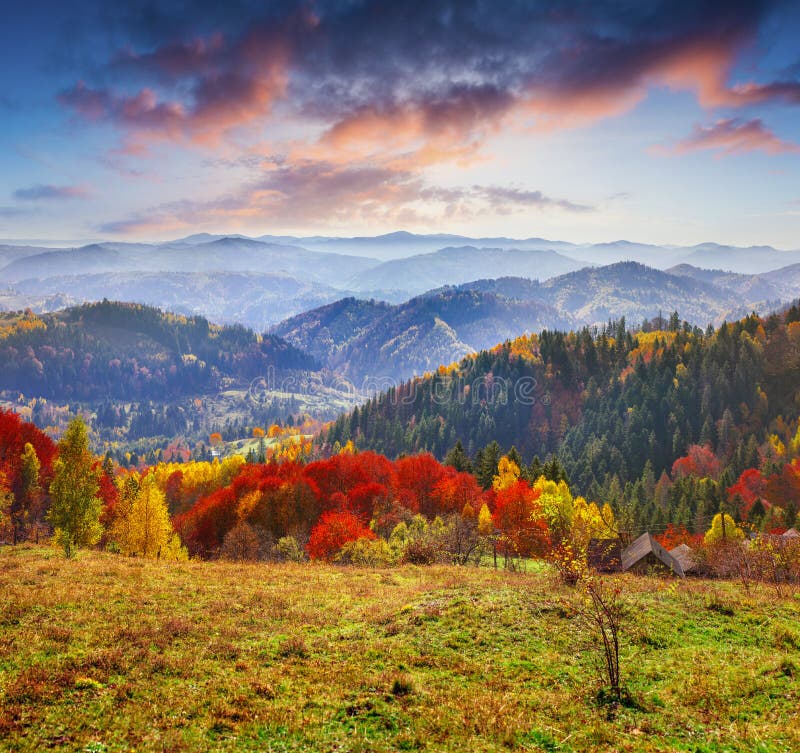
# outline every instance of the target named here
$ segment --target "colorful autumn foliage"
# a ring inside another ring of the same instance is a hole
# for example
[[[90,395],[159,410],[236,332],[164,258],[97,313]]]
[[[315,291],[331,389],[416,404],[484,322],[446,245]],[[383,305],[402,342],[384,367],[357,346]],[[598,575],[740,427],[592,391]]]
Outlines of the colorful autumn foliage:
[[[321,516],[318,523],[314,527],[311,532],[307,549],[309,556],[313,559],[331,560],[342,548],[347,543],[361,539],[376,539],[375,534],[359,520],[357,516],[347,511],[328,511]]]
[[[523,481],[517,481],[496,492],[492,519],[499,536],[499,548],[501,552],[519,556],[528,557],[543,553],[548,543],[548,528],[540,503],[541,490],[532,488],[529,484]]]

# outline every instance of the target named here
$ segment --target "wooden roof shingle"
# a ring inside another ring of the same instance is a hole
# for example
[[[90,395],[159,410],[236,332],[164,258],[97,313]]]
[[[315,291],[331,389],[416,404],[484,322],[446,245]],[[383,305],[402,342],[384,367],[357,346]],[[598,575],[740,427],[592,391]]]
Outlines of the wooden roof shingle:
[[[643,533],[622,552],[622,571],[627,571],[651,554],[663,565],[681,578],[685,578],[685,572],[680,562],[675,558],[648,533]]]

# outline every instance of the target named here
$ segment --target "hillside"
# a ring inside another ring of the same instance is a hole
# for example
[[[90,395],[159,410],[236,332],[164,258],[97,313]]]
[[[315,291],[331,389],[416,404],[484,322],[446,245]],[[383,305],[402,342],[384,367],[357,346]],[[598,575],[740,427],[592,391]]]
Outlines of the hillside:
[[[176,316],[145,306],[104,301],[45,315],[21,314],[0,314],[0,389],[61,400],[158,399],[215,392],[225,377],[249,379],[266,374],[268,370],[314,369],[317,365],[312,358],[274,335],[260,337],[244,327],[211,325],[205,318]]]
[[[745,590],[735,583],[681,582],[667,587],[662,578],[617,578],[636,614],[622,635],[622,677],[638,704],[614,709],[598,704],[594,656],[586,650],[588,638],[567,607],[574,590],[556,585],[550,573],[506,573],[483,568],[410,566],[388,570],[283,564],[171,563],[92,552],[67,561],[42,548],[4,548],[0,553],[0,590],[6,597],[0,622],[0,645],[5,646],[0,729],[8,749],[111,750],[162,751],[166,749],[325,751],[506,751],[689,750],[774,753],[798,749],[795,673],[798,610],[796,599],[777,599],[763,588]]]
[[[710,333],[674,321],[671,331],[627,332],[622,322],[595,332],[585,329],[571,334],[549,331],[512,341],[464,359],[458,366],[404,384],[367,402],[360,410],[339,419],[324,438],[328,443],[354,441],[357,445],[391,455],[427,450],[441,458],[460,440],[470,455],[496,440],[504,450],[516,445],[526,460],[558,453],[577,492],[620,506],[624,502],[648,507],[644,519],[680,520],[691,525],[695,513],[705,515],[702,506],[719,504],[693,491],[670,498],[670,510],[654,508],[653,484],[696,444],[708,448],[729,485],[768,451],[767,439],[773,432],[787,448],[794,439],[800,389],[796,376],[800,369],[800,309],[796,305],[783,314],[762,319],[754,315]]]
[[[744,300],[750,303],[764,302],[769,307],[769,302],[774,302],[797,295],[798,289],[797,284],[800,280],[792,280],[791,277],[782,284],[780,282],[782,276],[790,267],[772,272],[757,274],[740,274],[718,270],[703,269],[687,264],[681,264],[666,270],[669,274],[693,279],[702,283],[733,291]]]
[[[450,363],[470,353],[524,333],[586,325],[595,326],[621,317],[634,324],[678,310],[688,321],[702,327],[745,315],[755,309],[773,308],[775,303],[758,296],[765,292],[778,293],[771,283],[750,284],[752,299],[745,295],[745,285],[738,289],[723,287],[730,276],[724,273],[708,273],[708,279],[681,274],[668,274],[631,261],[598,268],[586,268],[541,282],[515,276],[476,280],[456,287],[441,287],[397,306],[364,302],[351,298],[301,314],[277,325],[275,333],[351,378],[362,379],[367,375],[400,379]],[[731,285],[740,280],[735,275]],[[792,279],[784,286],[789,290]]]
[[[667,313],[678,310],[685,319],[700,326],[749,313],[752,308],[732,291],[703,282],[673,275],[633,262],[621,262],[598,268],[585,268],[575,272],[550,279],[543,283],[540,290],[540,298],[561,312],[569,312],[579,324],[592,325],[623,317],[634,323],[657,316],[660,312]]]
[[[304,348],[328,365],[355,380],[362,380],[368,377],[391,382],[437,368],[442,363],[450,363],[473,351],[522,332],[533,332],[547,326],[569,326],[569,318],[536,301],[512,300],[499,295],[469,290],[449,289],[415,298],[403,304],[392,306],[349,299],[290,319],[276,327],[274,332],[296,346]]]

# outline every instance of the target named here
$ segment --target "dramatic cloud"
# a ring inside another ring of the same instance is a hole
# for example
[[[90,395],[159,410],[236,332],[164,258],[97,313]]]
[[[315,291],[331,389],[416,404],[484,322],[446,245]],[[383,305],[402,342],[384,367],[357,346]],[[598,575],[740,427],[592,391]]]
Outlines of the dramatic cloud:
[[[660,150],[668,153],[683,154],[698,150],[718,150],[720,154],[736,154],[757,151],[761,151],[769,154],[800,153],[800,145],[781,140],[758,119],[744,121],[737,119],[720,120],[709,126],[696,126],[691,135],[677,143],[674,147]]]
[[[427,185],[413,170],[401,170],[388,167],[353,166],[308,160],[298,164],[283,164],[267,170],[262,177],[235,193],[207,202],[183,201],[152,209],[141,215],[105,224],[98,229],[103,233],[142,235],[164,232],[200,225],[233,227],[280,222],[291,225],[349,225],[353,223],[399,222],[413,224],[435,221],[439,217],[474,217],[487,212],[507,214],[518,211],[552,211],[581,212],[590,211],[592,207],[562,199],[549,197],[539,191],[491,186],[441,187]]]
[[[28,200],[32,201],[43,200],[66,200],[87,198],[90,195],[88,189],[84,186],[67,186],[45,185],[40,184],[29,187],[16,190],[13,195],[17,200]]]
[[[200,148],[237,169],[256,171],[255,179],[216,202],[170,204],[149,215],[106,225],[108,232],[151,232],[154,227],[213,220],[250,226],[257,221],[299,226],[321,222],[410,223],[535,210],[581,212],[593,207],[535,190],[496,185],[446,189],[432,185],[434,168],[480,166],[507,133],[532,136],[551,130],[580,127],[630,111],[655,91],[689,93],[700,107],[726,119],[694,132],[672,150],[716,149],[723,154],[759,150],[771,153],[796,151],[769,131],[749,108],[768,103],[784,106],[800,105],[800,81],[792,67],[766,71],[759,33],[782,13],[781,0],[705,0],[677,4],[670,0],[576,3],[548,0],[496,4],[480,0],[325,0],[258,2],[235,0],[224,14],[213,4],[198,4],[188,13],[184,3],[167,0],[156,7],[114,10],[107,22],[114,49],[93,67],[87,64],[58,100],[77,120],[113,125],[122,142],[112,156],[118,169],[127,160],[136,167],[167,146]],[[730,110],[746,110],[739,119]]]
[[[142,52],[130,46],[117,54],[110,67],[119,77],[119,89],[80,82],[60,95],[62,103],[87,119],[111,121],[144,138],[214,143],[236,127],[268,124],[279,102],[289,116],[320,124],[324,131],[322,142],[334,151],[381,136],[390,144],[402,145],[414,140],[482,139],[512,113],[540,127],[571,125],[625,112],[645,97],[653,85],[694,92],[702,107],[737,107],[767,101],[800,102],[800,81],[730,82],[740,52],[749,45],[771,4],[758,2],[698,2],[677,7],[666,0],[610,9],[605,3],[574,5],[547,2],[510,4],[501,7],[476,0],[432,0],[398,3],[373,0],[352,4],[329,1],[310,4],[311,11],[276,5],[271,18],[252,17],[245,30],[218,30],[201,35],[187,25],[180,39],[169,39]],[[164,24],[173,34],[176,24]]]

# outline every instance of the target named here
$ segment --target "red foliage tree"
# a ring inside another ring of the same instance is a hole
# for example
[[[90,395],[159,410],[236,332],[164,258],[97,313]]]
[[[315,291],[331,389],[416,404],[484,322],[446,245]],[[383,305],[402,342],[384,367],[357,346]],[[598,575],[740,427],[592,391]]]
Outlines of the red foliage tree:
[[[527,482],[521,480],[504,489],[496,491],[494,510],[492,517],[495,528],[500,534],[499,549],[503,552],[519,556],[529,556],[543,553],[546,549],[549,541],[547,524],[541,514],[541,508],[538,501],[540,494],[540,490],[531,488]]]
[[[474,476],[470,473],[458,472],[451,468],[445,468],[445,474],[434,487],[432,494],[434,506],[437,513],[461,513],[468,504],[476,514],[480,508],[484,498],[484,493]]]
[[[372,518],[378,503],[383,501],[390,497],[388,489],[383,485],[376,482],[372,481],[367,483],[361,484],[352,489],[347,496],[347,508],[364,522],[368,522]]]
[[[436,514],[434,490],[439,482],[446,474],[445,468],[430,453],[423,453],[416,455],[408,456],[395,462],[397,472],[398,496],[404,506],[430,517]]]
[[[677,526],[670,522],[663,533],[655,536],[656,540],[668,551],[682,544],[685,544],[691,547],[697,547],[702,541],[702,535],[696,534],[692,534],[682,525]]]
[[[728,500],[737,508],[741,519],[746,520],[753,506],[758,500],[765,501],[767,482],[758,469],[752,468],[743,471],[736,483],[727,489]]]
[[[40,483],[45,490],[52,476],[52,464],[57,452],[55,443],[33,423],[23,421],[17,413],[0,408],[0,470],[6,473],[9,486],[12,492],[18,495],[20,479],[21,459],[26,443],[30,443],[34,448],[40,463]]]
[[[720,463],[710,447],[695,444],[689,447],[687,455],[675,461],[672,467],[672,478],[677,479],[692,476],[706,478],[718,479],[721,470]]]
[[[329,560],[347,543],[362,538],[375,539],[375,534],[368,528],[352,513],[345,511],[328,511],[321,516],[316,526],[312,529],[307,548],[308,553],[311,558]]]
[[[800,465],[797,460],[793,463],[784,465],[780,472],[772,474],[767,480],[764,496],[769,504],[776,505],[795,515],[800,507]],[[788,520],[788,525],[794,525],[794,520]]]

